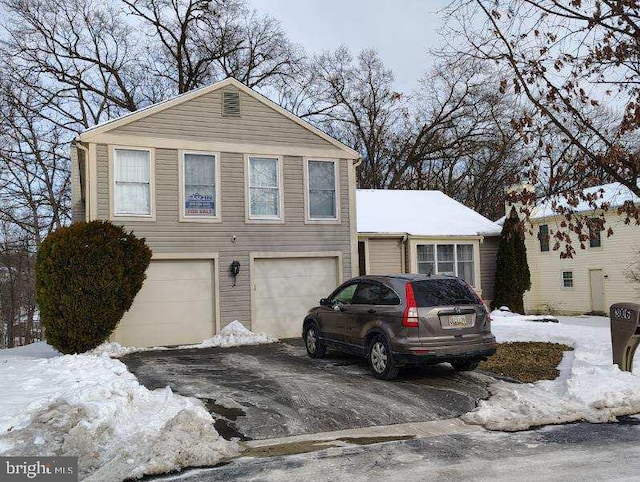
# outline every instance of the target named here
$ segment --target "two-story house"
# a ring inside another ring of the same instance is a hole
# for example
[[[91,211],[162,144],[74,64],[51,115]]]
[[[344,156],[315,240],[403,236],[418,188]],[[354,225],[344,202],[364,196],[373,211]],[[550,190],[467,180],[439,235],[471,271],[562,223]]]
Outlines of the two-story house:
[[[576,235],[571,234],[572,244],[576,251],[574,257],[561,259],[559,251],[554,249],[555,242],[554,234],[559,231],[567,232],[567,228],[562,226],[564,218],[553,210],[553,199],[543,199],[532,209],[530,214],[531,232],[526,238],[527,258],[531,275],[531,288],[524,296],[525,311],[533,313],[550,312],[559,314],[608,313],[611,304],[619,302],[640,302],[640,285],[631,281],[628,276],[629,271],[640,255],[640,227],[634,222],[625,225],[625,217],[617,214],[617,208],[629,201],[640,204],[640,199],[627,188],[617,182],[585,189],[585,193],[603,195],[599,203],[608,203],[611,207],[605,214],[605,231],[591,233],[590,239],[584,242],[586,249],[582,249]],[[592,209],[587,202],[582,202],[574,208],[580,215],[596,217],[602,213]],[[611,227],[615,233],[608,238],[606,231]],[[556,199],[556,203],[563,203],[563,199]]]
[[[355,213],[355,167],[360,155],[232,78],[225,80],[96,126],[80,134],[72,146],[73,221],[110,220],[145,238],[154,255],[143,287],[111,339],[131,347],[195,343],[213,335],[231,321],[238,320],[255,332],[266,332],[281,337],[300,336],[301,323],[308,309],[329,293],[342,281],[358,273]]]

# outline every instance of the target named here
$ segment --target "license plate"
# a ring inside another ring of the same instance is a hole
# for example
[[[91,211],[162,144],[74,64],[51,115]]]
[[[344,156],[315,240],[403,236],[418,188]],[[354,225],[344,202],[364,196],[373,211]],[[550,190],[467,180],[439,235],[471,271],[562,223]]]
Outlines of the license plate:
[[[465,315],[450,315],[448,320],[449,322],[449,326],[453,328],[466,327],[467,325],[467,316]]]

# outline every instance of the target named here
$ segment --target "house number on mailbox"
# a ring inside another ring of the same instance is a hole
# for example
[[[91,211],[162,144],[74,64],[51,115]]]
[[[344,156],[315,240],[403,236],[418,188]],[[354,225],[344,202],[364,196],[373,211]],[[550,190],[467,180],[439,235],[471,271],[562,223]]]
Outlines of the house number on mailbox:
[[[624,319],[631,320],[632,314],[630,310],[622,308],[616,308],[618,309],[614,309],[614,315],[616,318],[620,318]]]

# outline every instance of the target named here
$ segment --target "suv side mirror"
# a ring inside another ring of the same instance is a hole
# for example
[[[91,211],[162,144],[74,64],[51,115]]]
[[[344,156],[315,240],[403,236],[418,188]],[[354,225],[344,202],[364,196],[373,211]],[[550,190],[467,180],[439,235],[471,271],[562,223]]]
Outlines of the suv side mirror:
[[[323,306],[327,306],[331,303],[330,302],[328,298],[322,298],[320,301],[320,305]]]

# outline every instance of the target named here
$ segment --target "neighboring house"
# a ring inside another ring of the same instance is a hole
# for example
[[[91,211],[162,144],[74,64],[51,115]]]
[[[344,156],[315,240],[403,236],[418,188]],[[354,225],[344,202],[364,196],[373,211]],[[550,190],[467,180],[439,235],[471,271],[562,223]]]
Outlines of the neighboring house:
[[[357,190],[358,255],[361,274],[424,273],[455,275],[466,280],[488,301],[492,300],[495,271],[495,258],[500,237],[501,227],[483,216],[439,191],[387,190]]]
[[[174,345],[198,342],[211,336],[235,319],[251,329],[282,337],[299,336],[306,311],[334,289],[343,280],[357,274],[355,208],[355,167],[360,155],[235,80],[228,79],[93,127],[80,135],[72,147],[73,220],[110,220],[145,238],[154,255],[143,287],[111,339],[132,346]]]
[[[533,235],[527,236],[526,244],[532,287],[525,295],[524,302],[526,312],[552,312],[560,314],[596,313],[607,314],[611,304],[619,302],[640,302],[639,285],[631,282],[626,274],[632,262],[637,259],[640,252],[640,227],[634,222],[625,226],[624,218],[617,215],[615,210],[626,201],[640,202],[629,189],[618,183],[614,183],[590,188],[585,192],[597,193],[600,189],[604,189],[603,198],[597,203],[610,203],[612,209],[606,214],[605,231],[595,233],[585,243],[586,249],[582,250],[576,236],[571,236],[576,253],[572,259],[560,259],[560,252],[554,248],[553,234],[559,230],[563,217],[556,214],[552,207],[552,200],[541,201],[532,211],[530,216]],[[596,214],[585,201],[574,209],[583,215]],[[606,231],[610,226],[614,231],[613,236],[607,238]]]

